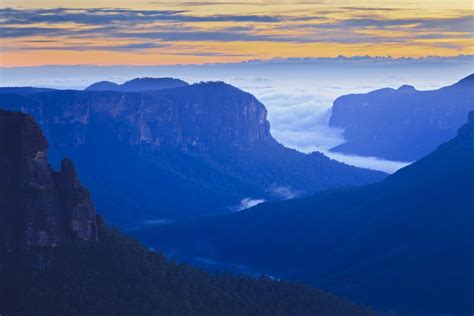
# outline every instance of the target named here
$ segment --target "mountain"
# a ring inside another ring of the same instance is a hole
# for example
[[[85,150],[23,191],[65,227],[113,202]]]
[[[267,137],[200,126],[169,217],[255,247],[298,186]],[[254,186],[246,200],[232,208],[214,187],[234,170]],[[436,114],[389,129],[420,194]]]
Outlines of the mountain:
[[[0,87],[0,94],[12,94],[29,95],[42,92],[54,91],[56,89],[45,88],[25,87]]]
[[[90,194],[80,183],[70,160],[64,160],[60,172],[53,171],[47,161],[47,143],[40,129],[31,117],[22,113],[0,111],[0,230],[0,314],[5,315],[289,315],[376,315],[371,311],[307,286],[262,277],[253,279],[240,276],[221,275],[211,276],[202,271],[183,265],[172,263],[159,254],[148,250],[132,239],[112,230],[97,219]]]
[[[163,250],[181,260],[193,262],[201,261],[224,263],[228,266],[247,266],[277,277],[303,281],[364,304],[368,304],[382,311],[400,313],[404,315],[471,315],[474,310],[474,255],[474,235],[471,230],[474,225],[474,112],[470,112],[468,122],[459,129],[456,137],[438,147],[434,152],[377,183],[358,188],[327,191],[308,198],[261,204],[251,209],[230,215],[224,215],[142,230],[135,234],[150,247]]]
[[[60,171],[56,172],[52,170],[46,158],[47,143],[40,129],[31,117],[21,113],[0,111],[0,172],[2,176],[0,182],[0,253],[17,253],[38,261],[43,256],[38,256],[39,249],[58,245],[68,241],[79,240],[93,240],[97,238],[96,212],[91,200],[89,192],[81,185],[71,161],[66,159],[62,161]]]
[[[470,110],[474,110],[474,73],[453,85],[436,90],[428,91],[418,91],[414,87],[405,85],[396,90],[389,88],[378,90],[365,94],[355,94],[339,97],[334,103],[330,120],[330,126],[343,128],[346,142],[332,149],[332,151],[365,156],[372,156],[401,161],[414,161],[421,158],[431,152],[440,144],[455,136],[457,130],[463,123],[465,117]]]
[[[242,201],[253,200],[280,199],[311,194],[324,189],[367,184],[382,179],[386,174],[353,167],[334,161],[319,153],[305,154],[284,147],[272,137],[265,107],[253,95],[221,82],[213,82],[148,92],[96,91],[54,91],[30,95],[0,94],[0,108],[23,111],[32,114],[43,129],[50,144],[50,158],[55,165],[65,156],[72,158],[84,182],[95,196],[98,209],[114,224],[143,223],[155,223],[177,218],[198,216],[204,214],[227,212],[244,207]]]
[[[84,90],[89,91],[120,91],[122,86],[113,82],[107,81],[101,81],[92,84],[84,89]]]
[[[125,91],[129,92],[152,91],[180,87],[189,85],[188,83],[182,80],[173,78],[135,78],[120,85],[112,82],[107,81],[103,81],[95,83],[84,89],[87,91]]]

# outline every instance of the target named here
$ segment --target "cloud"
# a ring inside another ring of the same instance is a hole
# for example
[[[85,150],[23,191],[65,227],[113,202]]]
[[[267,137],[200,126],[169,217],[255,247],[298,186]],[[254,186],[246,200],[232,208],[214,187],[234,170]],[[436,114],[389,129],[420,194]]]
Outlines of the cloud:
[[[409,43],[417,39],[423,39],[423,37],[433,39],[459,38],[464,39],[472,38],[474,34],[474,15],[466,15],[461,17],[443,18],[396,19],[381,18],[377,16],[365,18],[352,18],[327,22],[319,23],[289,24],[276,26],[284,30],[288,29],[302,32],[303,36],[295,41],[304,42],[324,42],[347,43]],[[395,37],[394,31],[399,32]]]
[[[268,35],[264,35],[226,31],[180,31],[179,30],[172,32],[166,31],[152,32],[154,31],[138,32],[125,32],[113,34],[115,37],[124,38],[137,38],[156,39],[164,41],[169,41],[173,42],[178,41],[194,42],[207,41],[232,42],[237,41],[248,41],[246,42],[259,41],[286,42],[293,41],[293,39],[284,36]]]
[[[270,188],[269,191],[276,196],[281,199],[292,199],[298,196],[299,194],[294,191],[289,187],[283,186],[274,186]]]
[[[323,43],[380,45],[384,43],[400,43],[400,45],[430,45],[419,41],[430,39],[461,39],[472,38],[474,27],[474,15],[469,15],[447,18],[426,18],[392,19],[379,16],[377,11],[392,9],[378,8],[371,8],[363,18],[334,19],[331,12],[321,10],[298,15],[292,14],[224,14],[198,15],[183,5],[183,10],[139,10],[112,8],[77,9],[71,8],[33,9],[20,9],[6,8],[0,9],[0,19],[2,23],[0,30],[0,38],[9,39],[23,38],[40,39],[55,39],[59,45],[40,45],[30,42],[12,42],[4,45],[9,50],[71,50],[86,51],[90,50],[113,51],[140,51],[164,48],[171,50],[180,42],[218,42],[222,43],[237,42],[268,42],[293,44],[298,43]],[[107,40],[110,44],[92,45],[78,45],[75,41],[80,40]],[[460,43],[451,43],[443,46],[430,44],[434,47],[456,50],[463,49]],[[220,54],[213,55],[211,51],[202,50],[194,56],[223,56]],[[356,8],[342,7],[337,10],[351,12]],[[229,57],[243,57],[247,54],[228,54]],[[210,5],[210,2],[202,2],[195,5]],[[124,44],[127,39],[130,43]],[[180,51],[176,50],[178,56]]]
[[[131,25],[138,23],[146,23],[163,21],[184,22],[253,22],[274,23],[282,20],[279,16],[261,15],[214,15],[202,16],[192,15],[185,10],[141,10],[119,9],[108,9],[104,8],[88,9],[55,8],[53,9],[19,9],[5,8],[0,10],[0,18],[4,24],[15,25],[28,25],[38,23],[54,24],[63,23],[72,23],[86,25],[101,25],[120,22]]]
[[[217,57],[223,57],[221,56],[230,57],[251,57],[251,55],[247,54],[241,54],[227,53],[221,52],[201,51],[191,51],[189,52],[179,52],[173,53],[173,55],[186,56],[201,56],[210,57],[208,56]]]
[[[223,31],[234,32],[246,32],[250,31],[255,30],[255,27],[253,26],[235,26],[231,27],[226,27],[222,29]]]
[[[150,219],[152,220],[148,220],[144,221],[144,224],[147,225],[154,225],[154,226],[170,224],[174,222],[174,220],[168,219]]]
[[[392,161],[374,157],[366,157],[354,155],[343,154],[326,151],[323,151],[325,155],[335,160],[354,166],[382,171],[388,173],[393,173],[402,168],[407,166],[411,163],[409,162]]]
[[[341,7],[341,9],[353,11],[365,11],[363,12],[372,11],[395,11],[400,10],[395,8],[379,7],[364,7],[348,6],[344,6],[346,7]]]
[[[463,47],[461,45],[446,43],[435,43],[434,45],[437,47],[451,49],[451,50],[455,50],[462,51]]]
[[[91,43],[86,43],[79,45],[45,45],[23,46],[19,46],[13,48],[16,50],[54,50],[87,51],[135,51],[169,47],[169,44],[159,43],[141,42],[143,43],[133,43],[121,45],[95,45]],[[9,49],[9,47],[5,47],[4,49]],[[49,41],[50,44],[53,41]]]
[[[239,202],[241,203],[232,209],[235,211],[242,211],[242,210],[250,208],[262,203],[266,201],[263,199],[244,198]]]
[[[2,26],[0,29],[0,38],[17,38],[21,37],[44,36],[51,36],[64,35],[66,30],[62,29],[55,28],[35,27],[20,27]]]
[[[366,28],[385,29],[405,31],[423,31],[454,32],[460,32],[472,34],[474,27],[474,15],[464,15],[466,16],[447,18],[423,18],[401,19],[389,19],[377,17],[369,18],[355,18],[337,21],[338,22],[314,24],[310,26],[319,29],[346,29]],[[441,35],[443,33],[437,33]]]
[[[0,38],[45,38],[56,39],[60,45],[53,46],[18,43],[11,44],[7,49],[29,50],[82,50],[129,51],[168,47],[169,44],[155,42],[178,42],[182,41],[191,42],[209,41],[222,42],[245,41],[286,41],[285,37],[253,32],[254,27],[240,25],[229,27],[228,23],[276,23],[282,20],[281,16],[261,15],[231,15],[227,14],[202,16],[194,15],[184,10],[138,10],[98,8],[94,9],[76,9],[64,8],[42,9],[22,9],[2,8],[0,12],[0,19],[2,23],[0,30]],[[70,41],[76,39],[109,39],[110,45],[78,45]],[[225,24],[216,28],[204,28],[200,26],[207,23]],[[114,41],[133,40],[142,42],[126,44],[115,44]],[[150,44],[151,39],[154,43]]]

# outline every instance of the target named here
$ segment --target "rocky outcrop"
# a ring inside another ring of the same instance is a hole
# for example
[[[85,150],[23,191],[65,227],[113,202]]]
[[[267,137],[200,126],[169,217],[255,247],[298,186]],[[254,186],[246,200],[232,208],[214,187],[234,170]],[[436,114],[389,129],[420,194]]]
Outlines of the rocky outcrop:
[[[69,159],[64,159],[61,164],[61,169],[59,173],[54,173],[62,208],[64,211],[67,230],[68,238],[83,240],[97,239],[97,233],[96,212],[89,192],[80,182],[75,169],[72,163]]]
[[[52,247],[74,240],[97,240],[96,212],[89,193],[80,183],[72,163],[68,160],[63,160],[60,172],[54,172],[47,161],[47,142],[40,128],[29,115],[17,112],[0,111],[0,247],[4,253],[25,253],[31,250]]]

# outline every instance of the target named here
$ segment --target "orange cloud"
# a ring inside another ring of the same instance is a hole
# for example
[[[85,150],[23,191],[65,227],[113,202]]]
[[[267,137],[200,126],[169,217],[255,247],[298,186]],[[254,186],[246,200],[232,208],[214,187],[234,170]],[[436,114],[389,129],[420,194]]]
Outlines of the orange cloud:
[[[140,1],[123,1],[99,0],[94,2],[68,1],[65,9],[64,2],[49,0],[42,1],[40,8],[37,1],[25,0],[20,8],[13,0],[4,0],[0,8],[0,18],[4,22],[0,28],[0,62],[2,66],[16,66],[54,64],[161,64],[223,62],[281,57],[316,57],[346,55],[382,55],[418,57],[428,55],[444,56],[474,53],[473,40],[474,18],[471,0],[457,0],[445,1],[431,0],[376,2],[366,0],[356,1],[344,1],[340,0],[315,2],[273,0],[251,1],[173,1],[166,2]]]

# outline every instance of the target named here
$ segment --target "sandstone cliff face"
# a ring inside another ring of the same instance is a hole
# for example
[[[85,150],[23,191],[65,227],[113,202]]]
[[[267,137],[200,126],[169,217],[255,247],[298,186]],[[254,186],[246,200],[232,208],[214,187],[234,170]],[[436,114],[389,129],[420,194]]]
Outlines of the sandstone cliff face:
[[[0,93],[0,108],[20,111],[31,114],[42,128],[49,143],[49,160],[56,166],[63,157],[71,157],[80,173],[83,181],[94,194],[96,206],[113,224],[137,222],[141,223],[157,219],[172,219],[222,213],[238,207],[244,198],[277,199],[315,193],[321,190],[365,184],[380,180],[385,174],[352,167],[333,161],[319,153],[308,155],[284,147],[272,137],[265,107],[252,95],[223,82],[211,82],[155,91],[137,92],[111,91],[54,91],[25,95]]]
[[[59,91],[37,95],[36,102],[19,102],[22,106],[21,110],[30,113],[35,113],[35,118],[42,123],[50,143],[67,148],[85,144],[100,130],[102,134],[106,131],[114,132],[107,137],[124,144],[131,145],[145,144],[156,148],[175,147],[185,150],[196,149],[202,151],[221,145],[232,146],[244,146],[250,143],[266,139],[271,140],[269,123],[266,118],[267,114],[265,107],[253,96],[224,83],[205,83],[186,87],[147,93],[132,93],[103,91],[97,92]],[[36,110],[37,102],[44,105],[41,112]]]
[[[437,146],[455,136],[458,129],[464,122],[467,113],[474,108],[474,73],[453,85],[430,91],[418,91],[412,86],[403,86],[396,90],[388,88],[378,90],[365,94],[355,94],[342,96],[335,100],[330,121],[331,126],[343,128],[346,142],[332,149],[334,151],[352,154],[381,157],[392,160],[411,161],[417,160],[425,156],[437,148]]]
[[[96,212],[90,194],[86,188],[82,186],[72,163],[69,159],[64,159],[61,164],[61,168],[60,172],[54,173],[56,184],[61,202],[61,206],[64,211],[66,225],[67,238],[83,240],[97,239],[97,233]]]
[[[47,143],[40,129],[30,116],[22,113],[14,112],[0,111],[0,241],[3,251],[9,253],[21,253],[32,249],[57,246],[62,243],[77,239],[82,240],[91,240],[97,239],[96,213],[89,193],[80,183],[71,162],[64,159],[60,172],[53,172],[47,160]]]

